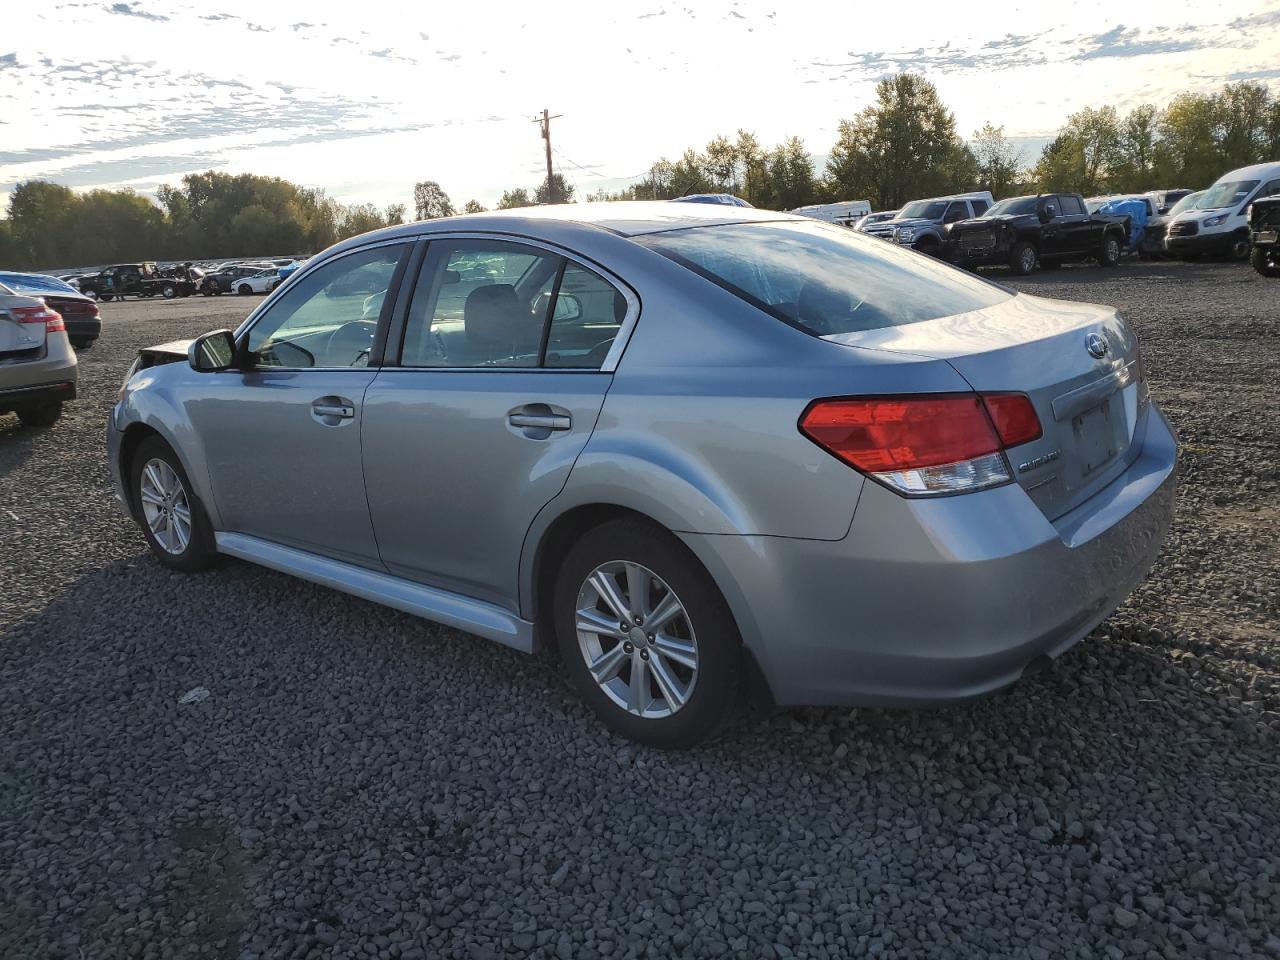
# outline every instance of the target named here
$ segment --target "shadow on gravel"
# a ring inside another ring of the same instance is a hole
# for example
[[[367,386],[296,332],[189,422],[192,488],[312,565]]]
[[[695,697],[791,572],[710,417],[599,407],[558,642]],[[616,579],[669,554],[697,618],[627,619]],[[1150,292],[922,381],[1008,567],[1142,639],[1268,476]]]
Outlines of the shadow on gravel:
[[[198,943],[213,957],[302,955],[411,930],[430,955],[457,955],[476,936],[527,957],[523,930],[567,929],[578,907],[548,912],[542,905],[594,900],[600,923],[627,925],[632,901],[659,913],[665,896],[692,931],[704,908],[743,911],[742,931],[764,911],[781,930],[790,900],[750,900],[753,884],[784,876],[777,897],[804,881],[859,907],[845,917],[848,943],[869,934],[884,897],[913,891],[887,930],[919,929],[980,899],[989,911],[1045,918],[1032,927],[1010,918],[1007,944],[1147,943],[1179,950],[1212,934],[1224,945],[1261,947],[1264,926],[1280,914],[1280,802],[1273,703],[1245,703],[1216,664],[1213,643],[1186,650],[1160,632],[1161,614],[1125,608],[1051,670],[989,699],[926,712],[809,709],[768,715],[695,752],[659,754],[606,735],[579,703],[552,663],[241,563],[195,577],[169,573],[141,552],[71,583],[53,602],[0,635],[0,955],[117,955],[134,936],[161,945],[161,956]],[[178,703],[195,686],[211,692],[203,703]]]
[[[41,438],[58,429],[58,424],[48,427],[28,427],[21,423],[16,415],[0,413],[0,480],[16,471],[34,455]]]

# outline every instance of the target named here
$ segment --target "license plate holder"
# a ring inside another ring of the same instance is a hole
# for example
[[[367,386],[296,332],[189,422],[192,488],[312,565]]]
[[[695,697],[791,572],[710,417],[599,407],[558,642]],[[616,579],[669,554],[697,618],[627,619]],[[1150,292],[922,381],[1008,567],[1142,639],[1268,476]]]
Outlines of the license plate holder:
[[[1118,402],[1119,397],[1110,397],[1094,407],[1072,418],[1072,429],[1082,476],[1087,478],[1094,472],[1112,462],[1122,451],[1122,430],[1118,429],[1123,420],[1123,413]]]

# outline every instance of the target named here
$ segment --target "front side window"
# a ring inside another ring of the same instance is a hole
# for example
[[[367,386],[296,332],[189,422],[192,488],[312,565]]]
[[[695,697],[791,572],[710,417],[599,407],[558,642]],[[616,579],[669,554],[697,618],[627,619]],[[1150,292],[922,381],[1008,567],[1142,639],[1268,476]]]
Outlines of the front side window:
[[[936,220],[941,218],[947,205],[945,201],[914,201],[902,208],[898,215],[898,219],[923,219]]]
[[[1011,295],[1000,288],[940,262],[857,233],[818,223],[786,222],[746,223],[691,228],[651,234],[637,240],[787,323],[818,336],[856,332],[924,321],[985,308],[1008,300]]]
[[[964,201],[957,201],[950,204],[947,210],[944,220],[945,223],[953,223],[968,217],[968,213]]]
[[[1059,197],[1060,209],[1061,214],[1066,215],[1079,215],[1084,213],[1083,207],[1079,198],[1069,195],[1063,195]]]
[[[973,214],[976,217],[980,216],[988,210],[988,204],[984,199],[972,200]]]
[[[384,300],[407,244],[394,244],[367,249],[335,259],[306,274],[285,291],[249,331],[248,346],[253,364],[258,368],[367,367]]]

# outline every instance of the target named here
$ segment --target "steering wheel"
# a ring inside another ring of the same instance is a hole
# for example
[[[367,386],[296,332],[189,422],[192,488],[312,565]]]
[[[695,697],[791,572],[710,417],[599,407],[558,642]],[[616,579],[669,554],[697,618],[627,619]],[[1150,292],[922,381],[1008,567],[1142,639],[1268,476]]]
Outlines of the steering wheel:
[[[327,341],[325,354],[334,361],[331,366],[367,366],[376,330],[376,322],[367,320],[357,320],[345,323],[333,331]],[[352,359],[344,364],[339,359],[350,355]]]

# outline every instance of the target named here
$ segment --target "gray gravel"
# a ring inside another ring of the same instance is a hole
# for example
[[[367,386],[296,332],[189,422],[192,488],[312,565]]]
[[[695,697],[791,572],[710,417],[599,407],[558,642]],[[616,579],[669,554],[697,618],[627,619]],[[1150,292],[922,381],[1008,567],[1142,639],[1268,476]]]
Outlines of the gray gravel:
[[[1230,265],[1133,264],[1111,272],[1069,268],[1017,282],[1024,290],[1120,305],[1142,334],[1152,387],[1186,444],[1177,526],[1152,577],[1120,611],[1051,670],[985,701],[926,712],[807,710],[765,715],[710,747],[674,756],[635,748],[601,731],[551,663],[243,564],[188,578],[162,570],[111,505],[102,429],[122,373],[137,346],[233,324],[249,305],[241,298],[105,305],[106,339],[82,356],[82,398],[53,429],[28,430],[0,416],[0,950],[3,958],[572,957],[1280,957],[1280,641],[1276,384],[1280,382],[1280,284]],[[178,699],[201,686],[210,696],[185,705]]]

